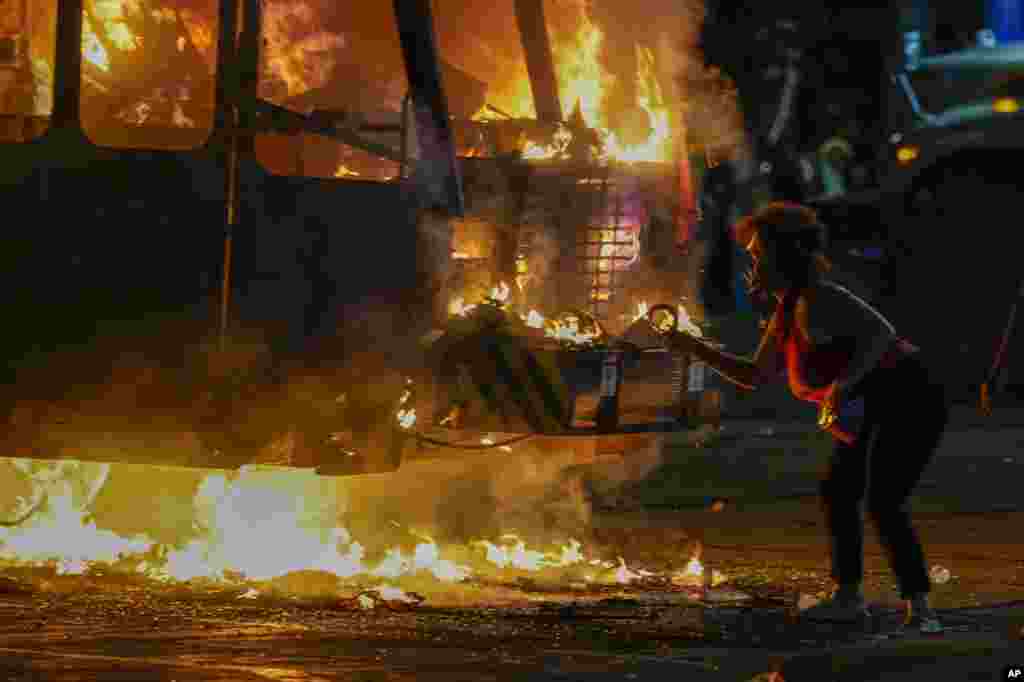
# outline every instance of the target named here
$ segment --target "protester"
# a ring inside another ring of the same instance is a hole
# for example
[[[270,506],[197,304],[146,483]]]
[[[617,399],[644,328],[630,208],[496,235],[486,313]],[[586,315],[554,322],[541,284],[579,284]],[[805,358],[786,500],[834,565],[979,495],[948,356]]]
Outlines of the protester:
[[[863,400],[864,418],[856,434],[834,423],[829,429],[837,439],[829,471],[820,491],[832,543],[832,575],[838,586],[832,597],[803,613],[815,620],[858,621],[866,612],[862,587],[863,565],[863,532],[860,508],[866,496],[868,513],[877,528],[907,607],[907,621],[929,634],[944,629],[929,604],[930,583],[923,552],[907,511],[909,497],[934,453],[947,424],[949,412],[943,389],[921,362],[919,349],[897,336],[892,325],[866,302],[827,278],[830,266],[824,255],[824,231],[813,210],[798,204],[774,201],[736,224],[733,235],[746,247],[754,264],[748,280],[752,290],[771,294],[777,305],[752,361],[714,349],[697,338],[676,333],[678,344],[734,383],[750,390],[785,373],[793,395],[840,413],[853,400]]]

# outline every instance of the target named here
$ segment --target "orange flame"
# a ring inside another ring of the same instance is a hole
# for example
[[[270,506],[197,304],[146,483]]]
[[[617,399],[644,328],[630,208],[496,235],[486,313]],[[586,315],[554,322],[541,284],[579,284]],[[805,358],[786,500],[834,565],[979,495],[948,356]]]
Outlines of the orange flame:
[[[289,98],[322,86],[326,83],[335,65],[331,51],[344,47],[345,41],[341,35],[322,30],[316,11],[309,2],[298,0],[297,2],[279,3],[265,3],[264,8],[264,64],[269,73],[285,84]]]
[[[104,34],[116,48],[122,51],[133,51],[138,47],[140,38],[134,35],[125,21],[125,9],[138,11],[138,4],[129,0],[92,0],[91,4],[92,14],[101,25]],[[82,48],[85,59],[104,71],[110,71],[110,57],[98,38],[87,14],[83,10]]]
[[[472,568],[446,557],[434,539],[423,535],[410,554],[392,546],[376,564],[367,563],[363,546],[336,522],[340,501],[333,497],[325,481],[313,472],[265,467],[244,467],[236,473],[210,473],[201,482],[193,500],[198,536],[176,549],[160,545],[144,535],[128,539],[98,527],[88,516],[87,507],[105,483],[112,465],[0,460],[1,466],[13,466],[30,478],[35,489],[46,492],[47,506],[18,527],[0,527],[0,559],[23,564],[53,564],[61,574],[83,573],[95,564],[107,564],[129,557],[139,557],[136,571],[151,578],[166,581],[186,581],[196,578],[224,581],[240,573],[246,580],[269,580],[297,571],[321,571],[343,578],[400,580],[407,577],[430,578],[442,584],[457,584],[492,569],[537,572],[555,569],[562,578],[602,583],[632,584],[657,574],[627,565],[623,557],[614,562],[586,556],[579,541],[573,539],[546,552],[530,547],[517,535],[504,535],[496,542],[479,540],[462,549],[484,549]],[[359,603],[364,608],[373,608],[381,601],[416,602],[396,585],[372,589]],[[84,495],[68,476],[76,471],[89,473],[89,492]],[[692,576],[703,572],[696,556],[685,571]],[[261,593],[252,585],[239,599],[258,599]],[[273,540],[275,551],[266,551],[268,538]],[[715,582],[725,579],[718,573]]]
[[[627,162],[644,161],[670,161],[672,157],[672,135],[669,110],[656,77],[656,65],[653,50],[637,47],[637,100],[634,104],[647,114],[652,129],[647,139],[636,145],[626,145],[610,130],[605,98],[617,79],[602,66],[601,53],[605,38],[603,31],[592,21],[585,3],[577,3],[576,30],[568,36],[553,33],[553,52],[560,99],[564,106],[578,106],[584,123],[597,132],[604,144],[604,154],[608,159]],[[515,117],[526,118],[536,116],[527,74],[523,68],[512,68],[505,71],[514,75],[509,82],[498,84],[493,97],[495,106]],[[549,159],[563,156],[572,137],[568,130],[560,128],[551,144],[542,145],[532,141],[525,141],[522,150],[524,159]],[[472,119],[483,122],[494,121],[502,118],[485,106]]]
[[[340,164],[335,172],[334,177],[338,178],[349,177],[359,177],[361,174],[348,168],[344,163]]]

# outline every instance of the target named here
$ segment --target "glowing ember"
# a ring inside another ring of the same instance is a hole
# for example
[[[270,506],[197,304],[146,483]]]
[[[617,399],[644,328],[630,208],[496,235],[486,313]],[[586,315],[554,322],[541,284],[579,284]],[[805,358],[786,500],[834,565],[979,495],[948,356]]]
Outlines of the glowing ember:
[[[452,407],[448,414],[443,418],[439,422],[441,426],[456,426],[458,423],[462,415],[462,408],[457,405]]]
[[[406,429],[411,429],[416,423],[417,417],[415,408],[411,408],[407,409],[400,409],[397,413],[397,419],[401,428]]]
[[[561,556],[559,559],[559,566],[570,566],[582,562],[584,557],[581,551],[581,543],[571,538],[568,544],[561,548]]]
[[[583,345],[591,343],[600,337],[600,331],[585,332],[580,329],[579,320],[575,315],[567,315],[559,319],[549,321],[545,327],[545,335],[559,341],[576,345]]]
[[[462,260],[469,259],[472,257],[467,253],[457,251],[452,253],[452,258],[458,260]]]
[[[525,323],[530,327],[539,329],[543,329],[546,321],[543,315],[541,315],[537,310],[531,310],[524,318]]]
[[[340,164],[335,172],[334,177],[338,178],[351,177],[359,177],[361,174],[348,168],[345,164]]]
[[[696,323],[694,323],[687,310],[683,304],[679,304],[677,308],[677,326],[678,330],[699,337],[703,336],[701,329]]]
[[[649,306],[646,301],[642,301],[637,304],[637,311],[634,316],[632,322],[636,322],[642,320],[647,317],[649,310]]]
[[[622,557],[618,557],[619,565],[615,573],[615,581],[621,584],[628,584],[643,577],[640,574],[630,570],[627,566],[625,561]]]
[[[580,551],[581,544],[577,541],[571,539],[568,544],[560,548],[558,554],[548,553],[527,549],[526,543],[515,535],[502,536],[503,540],[515,542],[513,544],[497,545],[486,540],[478,541],[476,545],[485,549],[487,561],[501,568],[513,568],[526,571],[538,571],[550,567],[565,567],[580,563],[585,559]]]
[[[357,602],[362,609],[367,610],[372,610],[382,603],[395,603],[418,604],[421,600],[414,596],[407,593],[400,588],[388,585],[383,585],[361,594],[357,598]]]
[[[416,599],[398,587],[383,585],[376,590],[379,595],[386,601],[400,601],[410,603],[416,602]]]
[[[560,158],[568,158],[569,146],[573,140],[573,135],[566,127],[562,126],[553,134],[551,145],[540,145],[532,141],[526,141],[522,151],[522,157],[525,159],[531,159],[538,160]]]
[[[490,298],[501,303],[507,302],[510,294],[510,289],[507,283],[501,281],[496,287],[492,288]]]
[[[532,277],[529,271],[529,264],[526,258],[520,255],[516,260],[516,272],[515,283],[521,293],[532,278]]]
[[[476,304],[466,305],[464,297],[459,296],[453,299],[449,305],[449,315],[453,317],[465,317],[477,307]]]
[[[194,119],[188,117],[184,112],[179,102],[175,102],[172,114],[172,121],[175,126],[185,128],[195,128],[196,124]]]
[[[683,571],[676,574],[672,577],[672,583],[682,585],[698,585],[705,582],[705,567],[698,557],[694,556],[687,564]],[[716,570],[712,569],[710,579],[710,585],[714,587],[726,582],[729,578]]]

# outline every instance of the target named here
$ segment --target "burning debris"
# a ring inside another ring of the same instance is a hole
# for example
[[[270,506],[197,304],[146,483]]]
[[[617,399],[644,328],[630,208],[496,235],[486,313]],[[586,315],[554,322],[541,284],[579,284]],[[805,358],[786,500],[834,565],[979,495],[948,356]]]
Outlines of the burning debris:
[[[413,606],[419,605],[426,599],[422,596],[414,593],[410,594],[399,588],[385,585],[362,593],[357,596],[357,601],[360,607],[365,610],[372,610],[383,606],[393,609],[400,605]]]
[[[502,281],[485,300],[475,304],[467,304],[463,296],[454,297],[449,305],[449,314],[452,319],[448,332],[462,335],[489,330],[517,334],[536,339],[541,338],[534,330],[543,332],[543,338],[557,342],[565,349],[575,349],[590,348],[608,343],[611,339],[600,322],[591,314],[581,311],[566,312],[554,317],[547,317],[535,309],[517,315],[508,309],[509,287]],[[699,334],[701,329],[693,323],[684,306],[680,303],[678,317],[679,330]],[[647,314],[647,302],[640,302],[633,320],[634,324],[644,319]]]
[[[164,583],[204,583],[241,584],[237,600],[259,600],[270,586],[302,573],[332,576],[335,594],[386,578],[389,584],[366,587],[356,596],[361,609],[420,604],[424,598],[393,584],[406,579],[435,590],[442,585],[516,583],[517,576],[538,576],[571,590],[571,584],[599,585],[634,585],[668,579],[666,575],[627,565],[622,556],[613,562],[588,555],[579,541],[572,539],[547,551],[532,548],[518,535],[506,534],[494,542],[482,539],[444,549],[429,536],[410,533],[418,542],[409,550],[402,546],[389,547],[377,561],[367,560],[369,552],[333,519],[340,504],[316,476],[302,472],[244,468],[234,476],[210,472],[200,483],[193,501],[195,519],[192,538],[172,547],[145,536],[126,538],[97,526],[88,509],[107,481],[109,464],[85,477],[78,462],[61,462],[33,478],[35,486],[46,489],[47,506],[17,527],[0,528],[0,560],[6,566],[49,566],[59,575],[125,572]],[[25,467],[24,461],[6,460],[4,467]],[[692,573],[700,570],[696,558],[686,568]],[[275,551],[266,551],[269,538],[274,543]]]
[[[389,547],[378,560],[338,522],[333,499],[320,510],[313,507],[325,498],[311,474],[246,467],[233,474],[211,473],[199,485],[193,500],[196,523],[191,536],[173,544],[140,534],[127,538],[98,526],[90,504],[110,471],[92,477],[94,491],[82,497],[65,470],[33,471],[24,484],[31,489],[7,512],[0,534],[0,558],[15,564],[53,564],[61,574],[83,573],[95,565],[122,564],[147,577],[168,581],[272,580],[297,571],[321,571],[345,580],[423,577],[445,584],[463,583],[489,571],[568,571],[587,583],[634,584],[658,576],[619,559],[616,563],[586,556],[576,540],[549,551],[528,548],[522,539],[481,540],[448,554],[433,539],[423,538],[415,546]],[[479,137],[495,156],[510,149],[529,161],[584,159],[598,166],[609,162],[672,161],[675,157],[664,59],[652,46],[633,45],[636,89],[627,103],[637,113],[639,135],[624,130],[611,102],[616,79],[602,63],[601,53],[612,42],[590,14],[586,2],[560,6],[554,45],[559,96],[573,111],[563,122],[552,124],[523,120],[535,114],[524,69],[496,69],[492,96],[465,125],[485,133]],[[157,0],[86,0],[83,26],[83,112],[93,125],[116,119],[127,125],[202,129],[211,119],[217,27],[215,3],[201,8],[170,6]],[[594,313],[575,309],[552,316],[541,312],[558,306],[525,307],[518,301],[556,261],[523,256],[483,301],[468,304],[463,296],[451,300],[448,334],[454,337],[497,331],[561,350],[597,349],[615,342]],[[320,17],[325,7],[313,2],[265,2],[261,96],[282,103],[324,87],[332,77],[338,52],[348,44],[346,36],[326,30]],[[590,302],[607,302],[612,296],[606,277],[618,267],[632,267],[640,258],[642,225],[637,215],[620,222],[605,211],[587,225],[594,269],[587,284]],[[417,427],[417,412],[410,389],[399,399],[391,425],[410,432]],[[331,167],[336,178],[366,178],[361,166],[335,159]],[[608,187],[589,176],[572,181],[574,191],[597,192]],[[458,261],[483,257],[486,248],[455,250]],[[479,445],[499,447],[497,433],[481,437]],[[27,464],[14,463],[13,470],[25,474]],[[690,319],[680,307],[680,326]],[[397,600],[380,591],[374,599]],[[510,73],[515,83],[496,82]],[[256,599],[250,588],[240,599]],[[270,538],[274,551],[264,551]]]
[[[569,311],[550,318],[535,309],[516,314],[509,309],[509,286],[502,282],[493,288],[490,295],[479,303],[467,304],[464,297],[458,296],[452,299],[448,309],[451,320],[448,332],[460,335],[483,332],[487,330],[521,335],[528,338],[539,339],[537,332],[542,330],[544,339],[556,341],[565,349],[582,349],[606,345],[613,341],[600,321],[591,314],[583,311]],[[701,328],[692,320],[686,307],[680,302],[675,315],[676,329],[699,337],[703,335]],[[641,324],[646,327],[650,307],[646,301],[640,301],[632,318],[631,325]]]

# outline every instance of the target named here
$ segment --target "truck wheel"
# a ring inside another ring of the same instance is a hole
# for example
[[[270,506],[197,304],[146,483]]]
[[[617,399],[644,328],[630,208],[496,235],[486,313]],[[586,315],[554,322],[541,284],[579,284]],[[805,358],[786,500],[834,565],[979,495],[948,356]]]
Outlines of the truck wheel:
[[[1019,283],[1019,266],[1009,229],[1002,216],[1014,216],[1019,194],[1014,183],[1004,178],[987,177],[974,168],[960,167],[947,169],[936,181],[917,189],[907,200],[904,226],[893,226],[893,230],[905,234],[906,253],[895,262],[890,313],[900,332],[921,346],[948,385],[953,399],[975,397],[991,363]],[[1011,349],[1010,356],[1022,357]]]

